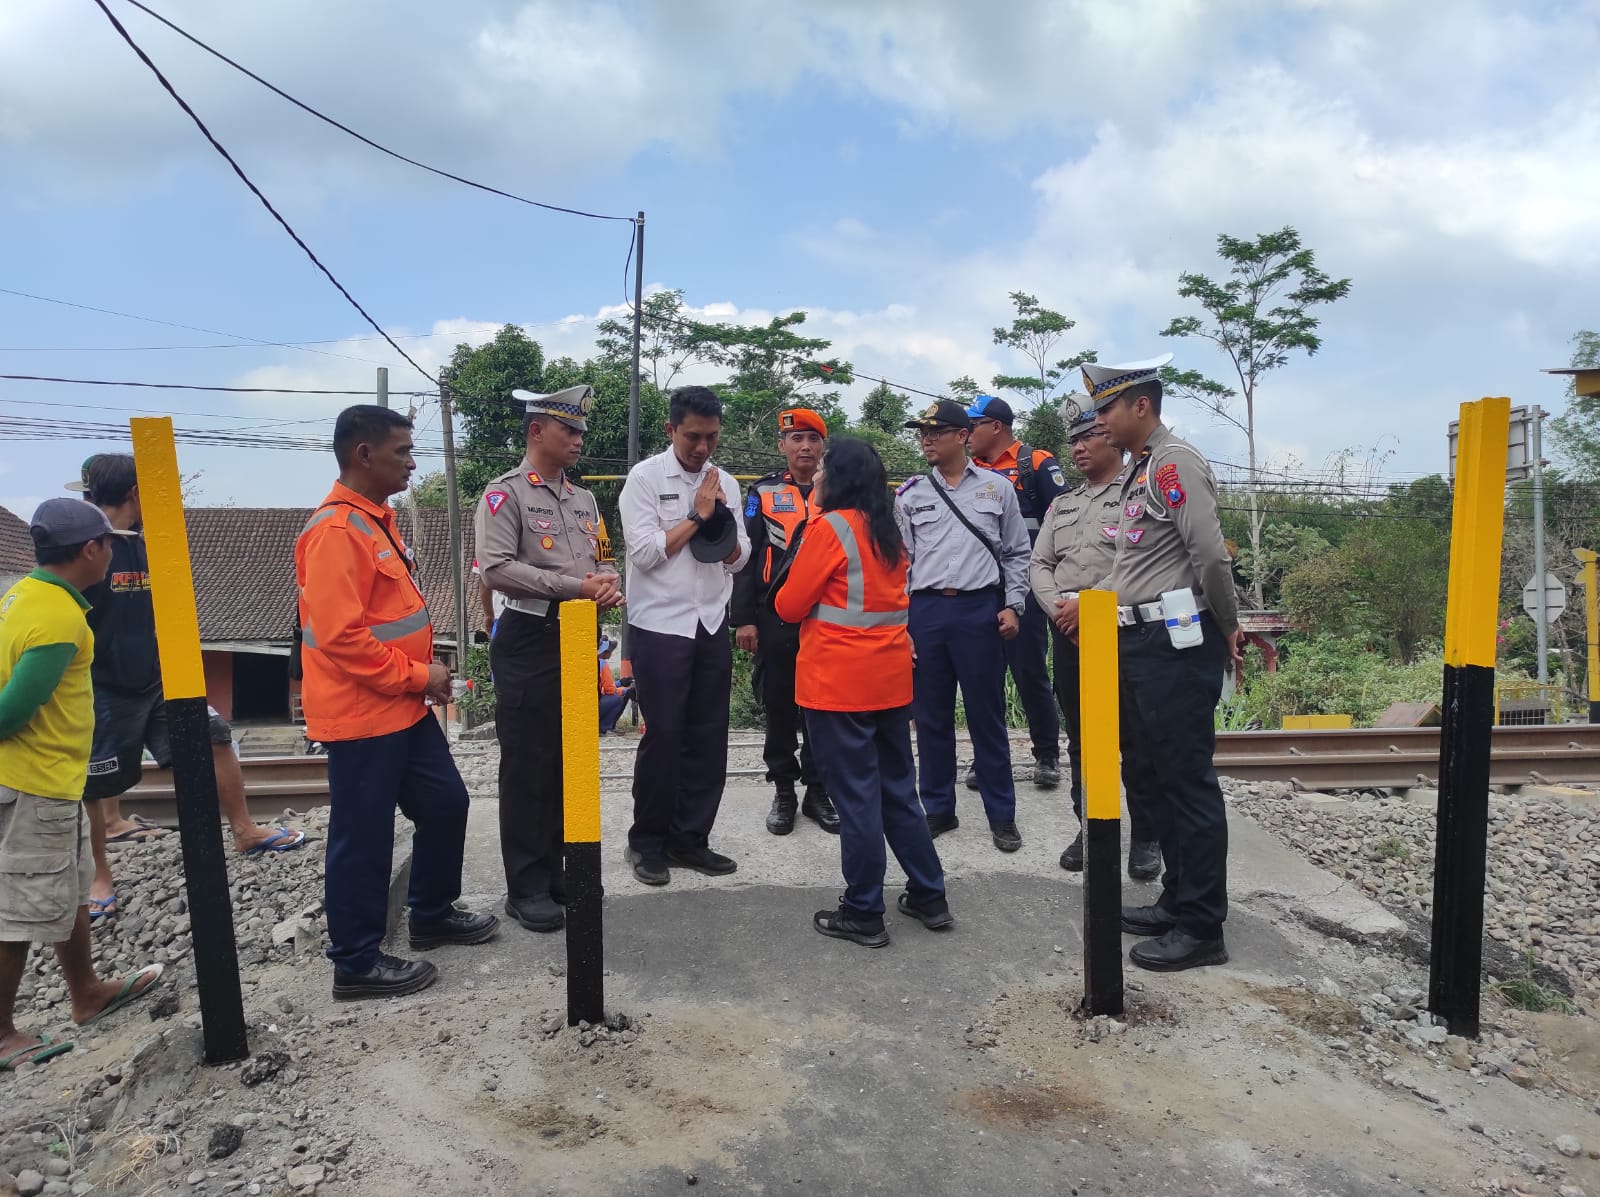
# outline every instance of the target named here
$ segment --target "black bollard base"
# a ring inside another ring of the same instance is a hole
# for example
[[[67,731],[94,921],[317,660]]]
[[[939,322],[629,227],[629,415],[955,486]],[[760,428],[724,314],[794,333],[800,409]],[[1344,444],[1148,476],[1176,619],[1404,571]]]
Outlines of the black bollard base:
[[[1124,1009],[1124,984],[1121,927],[1121,862],[1120,819],[1089,819],[1084,820],[1085,879],[1084,884],[1084,973],[1085,995],[1082,1008],[1087,1016],[1120,1016]]]
[[[565,926],[567,957],[568,1026],[576,1025],[581,1021],[600,1023],[605,1019],[603,978],[604,970],[601,865],[600,843],[566,843],[565,848],[567,901]]]

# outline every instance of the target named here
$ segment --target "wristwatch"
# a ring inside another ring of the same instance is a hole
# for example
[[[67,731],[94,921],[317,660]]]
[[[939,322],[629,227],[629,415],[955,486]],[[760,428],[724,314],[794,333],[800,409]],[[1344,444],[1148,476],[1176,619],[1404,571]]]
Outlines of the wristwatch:
[[[697,510],[691,509],[687,519],[698,526],[704,526],[705,518]]]
[[[1024,603],[1010,604],[1007,609],[1016,615],[1020,620],[1024,612]]]

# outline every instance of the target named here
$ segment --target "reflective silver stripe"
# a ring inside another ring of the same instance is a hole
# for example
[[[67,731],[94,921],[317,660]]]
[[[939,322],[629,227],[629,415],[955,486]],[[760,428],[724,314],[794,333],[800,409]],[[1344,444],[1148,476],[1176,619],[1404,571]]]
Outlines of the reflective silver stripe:
[[[375,536],[375,531],[366,519],[359,511],[351,510],[348,520],[349,525],[353,526],[370,537]]]
[[[864,577],[861,553],[854,530],[842,514],[829,511],[821,517],[834,531],[845,553],[847,562],[846,575],[847,592],[845,609],[817,603],[808,616],[822,623],[861,628],[904,625],[909,621],[907,610],[866,612],[864,600]]]
[[[311,627],[309,625],[302,627],[301,634],[302,646],[306,648],[310,648],[314,649],[318,648],[317,640],[312,631]]]
[[[425,606],[412,614],[391,622],[370,626],[369,630],[377,641],[386,642],[397,640],[428,627],[431,621],[428,609]]]
[[[337,513],[337,509],[333,507],[327,507],[315,513],[303,528],[301,534],[302,536],[314,527],[331,518]]]

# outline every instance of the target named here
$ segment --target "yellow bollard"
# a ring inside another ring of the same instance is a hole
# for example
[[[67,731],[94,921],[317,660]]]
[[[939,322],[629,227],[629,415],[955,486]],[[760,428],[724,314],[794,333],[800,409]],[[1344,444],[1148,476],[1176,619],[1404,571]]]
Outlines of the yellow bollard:
[[[199,633],[172,420],[164,417],[130,420],[147,551],[163,690],[171,744],[175,792],[206,1062],[214,1065],[245,1058],[249,1052],[215,776]]]
[[[1119,687],[1117,597],[1112,591],[1092,590],[1080,592],[1079,605],[1080,694],[1084,820],[1084,1011],[1090,1015],[1120,1015],[1124,1008],[1121,933]]]
[[[565,865],[567,895],[565,928],[567,955],[568,1024],[604,1021],[602,900],[600,834],[599,717],[597,691],[597,607],[591,600],[568,600],[560,605],[560,629]]]
[[[1574,556],[1583,565],[1583,582],[1585,590],[1585,618],[1587,657],[1587,689],[1590,724],[1600,723],[1600,583],[1597,579],[1597,554],[1593,550],[1581,548],[1574,550]]]

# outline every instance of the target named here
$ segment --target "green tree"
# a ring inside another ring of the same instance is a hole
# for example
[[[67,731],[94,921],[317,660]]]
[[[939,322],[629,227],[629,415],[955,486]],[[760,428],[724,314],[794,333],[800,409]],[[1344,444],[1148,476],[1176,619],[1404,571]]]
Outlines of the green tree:
[[[442,469],[423,475],[412,483],[409,493],[401,498],[419,508],[444,508],[448,506],[448,497],[446,475]]]
[[[660,392],[669,391],[690,361],[695,359],[694,324],[684,314],[682,289],[655,291],[645,297],[641,318],[641,374]],[[600,321],[596,327],[596,345],[602,358],[631,371],[632,351],[632,316],[624,319],[610,318]]]
[[[947,385],[947,389],[954,400],[970,403],[982,390],[973,378],[964,374],[960,378],[950,381]]]
[[[523,406],[511,397],[514,389],[544,392],[545,359],[541,346],[516,325],[506,324],[485,344],[478,347],[458,343],[440,379],[449,386],[466,435],[458,444],[458,481],[464,503],[475,503],[491,479],[515,465],[521,456]]]
[[[1232,277],[1220,282],[1190,271],[1180,275],[1178,293],[1181,298],[1196,300],[1206,315],[1174,317],[1161,336],[1209,339],[1227,359],[1240,389],[1207,378],[1197,371],[1163,370],[1163,382],[1181,397],[1191,398],[1244,433],[1248,448],[1250,524],[1249,537],[1254,558],[1260,560],[1263,518],[1257,496],[1259,481],[1255,418],[1258,383],[1262,376],[1286,364],[1292,351],[1314,354],[1320,347],[1319,320],[1310,309],[1344,298],[1350,292],[1350,279],[1333,280],[1316,266],[1314,252],[1303,247],[1298,232],[1290,226],[1246,240],[1220,234],[1217,250]],[[1251,578],[1252,598],[1258,607],[1264,603],[1263,579]],[[1244,398],[1242,419],[1230,410],[1236,393]]]
[[[995,375],[990,385],[1018,392],[1032,405],[1042,405],[1051,399],[1066,374],[1087,362],[1096,361],[1096,354],[1091,350],[1066,358],[1056,358],[1058,343],[1076,324],[1058,312],[1043,307],[1036,297],[1020,291],[1009,293],[1017,314],[1008,327],[995,327],[991,339],[995,345],[1010,348],[1022,354],[1032,366],[1030,373],[1022,375]]]
[[[1567,405],[1565,411],[1551,420],[1556,449],[1571,475],[1587,480],[1600,479],[1600,395],[1579,396],[1576,392],[1575,380],[1569,380],[1567,388]],[[1569,364],[1575,368],[1600,368],[1600,333],[1589,330],[1580,330],[1572,337],[1573,353]]]

